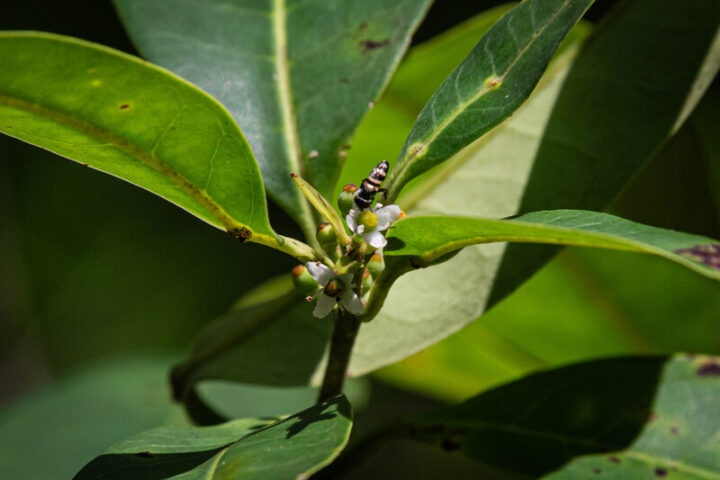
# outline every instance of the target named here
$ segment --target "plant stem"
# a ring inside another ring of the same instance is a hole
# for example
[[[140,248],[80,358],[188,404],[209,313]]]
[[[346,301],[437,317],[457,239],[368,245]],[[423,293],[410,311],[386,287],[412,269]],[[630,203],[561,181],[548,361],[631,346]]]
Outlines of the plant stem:
[[[334,328],[331,341],[328,362],[319,395],[318,402],[321,402],[333,396],[340,394],[342,391],[355,339],[358,333],[361,322],[358,317],[352,315],[339,308],[336,312]]]

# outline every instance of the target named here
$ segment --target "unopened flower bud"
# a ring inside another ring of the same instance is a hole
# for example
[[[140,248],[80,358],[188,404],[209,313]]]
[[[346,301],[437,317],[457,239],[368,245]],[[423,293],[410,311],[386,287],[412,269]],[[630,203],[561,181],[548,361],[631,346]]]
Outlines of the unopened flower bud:
[[[381,253],[375,252],[371,257],[367,264],[367,268],[373,277],[376,278],[385,267],[384,261],[383,257]]]
[[[293,282],[295,286],[300,292],[304,293],[308,293],[318,289],[319,286],[317,282],[308,271],[305,265],[300,264],[292,269],[292,276]]]
[[[363,275],[363,293],[367,293],[369,291],[372,286],[373,282],[373,278],[369,270],[365,269]]]
[[[318,226],[316,234],[316,238],[322,248],[328,252],[332,252],[337,244],[337,236],[335,231],[331,225],[327,223],[323,223]]]
[[[354,199],[355,193],[359,189],[357,185],[353,184],[348,184],[343,186],[343,188],[338,198],[338,206],[343,216],[346,216],[353,207],[354,205]]]

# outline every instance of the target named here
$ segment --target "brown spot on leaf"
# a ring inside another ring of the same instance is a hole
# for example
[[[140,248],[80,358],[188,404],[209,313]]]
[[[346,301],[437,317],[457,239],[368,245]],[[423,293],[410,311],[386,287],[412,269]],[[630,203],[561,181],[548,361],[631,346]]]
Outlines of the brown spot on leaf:
[[[676,435],[678,434],[678,428],[675,426],[674,426],[670,429],[670,433],[675,436]]]
[[[368,24],[367,22],[362,22],[359,26],[359,30],[365,30],[367,28]]]
[[[152,454],[148,451],[140,451],[142,452],[137,452],[135,455],[139,457],[146,458],[152,458]]]
[[[613,463],[619,464],[621,463],[621,459],[620,458],[615,456],[612,456],[608,458],[609,461]]]
[[[119,106],[119,109],[124,110],[128,108],[129,108],[129,104],[123,104]]]
[[[720,244],[707,244],[703,245],[698,245],[688,248],[675,250],[675,253],[695,261],[706,265],[717,270],[720,270]]]
[[[380,41],[366,40],[360,42],[360,46],[362,47],[362,53],[364,54],[377,49],[382,48],[386,46],[390,43],[390,38],[385,39]]]
[[[340,82],[345,84],[349,83],[349,79],[344,77],[340,79]]]
[[[656,477],[667,477],[668,473],[668,471],[664,468],[660,467],[656,467],[654,471]]]
[[[599,468],[594,468],[593,471],[593,473],[597,474],[601,474],[602,472],[603,471]]]
[[[699,366],[696,372],[698,376],[720,376],[720,364],[711,361],[703,364]]]
[[[247,241],[252,235],[252,231],[245,227],[241,227],[239,228],[235,228],[230,232],[233,237],[241,242]]]

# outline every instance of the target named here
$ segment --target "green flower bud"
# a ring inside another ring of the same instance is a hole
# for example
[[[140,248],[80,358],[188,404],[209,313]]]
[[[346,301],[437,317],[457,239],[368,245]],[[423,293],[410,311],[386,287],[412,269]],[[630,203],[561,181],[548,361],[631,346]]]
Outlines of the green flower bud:
[[[371,288],[373,283],[373,278],[369,270],[365,268],[363,275],[363,284],[362,282],[363,294],[364,294],[370,291]]]
[[[338,198],[338,206],[343,216],[347,215],[354,205],[354,199],[355,193],[359,189],[357,185],[353,184],[348,184],[343,186],[343,188]]]
[[[292,269],[292,277],[295,287],[304,294],[312,292],[318,289],[319,285],[308,271],[305,265],[300,264]]]
[[[322,223],[317,227],[316,236],[317,240],[323,248],[329,251],[332,251],[337,243],[337,236],[335,231],[331,225],[327,223]]]
[[[376,278],[385,267],[384,260],[382,254],[378,253],[374,253],[371,257],[367,264],[367,268],[373,277]]]

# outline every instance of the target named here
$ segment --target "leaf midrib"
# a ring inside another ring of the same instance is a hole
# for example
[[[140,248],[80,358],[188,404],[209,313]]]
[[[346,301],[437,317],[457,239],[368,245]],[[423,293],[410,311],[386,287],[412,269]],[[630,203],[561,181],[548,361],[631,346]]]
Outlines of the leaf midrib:
[[[193,199],[197,201],[199,205],[205,209],[224,227],[228,229],[248,227],[236,220],[221,207],[205,190],[200,188],[162,159],[146,151],[132,141],[110,132],[100,126],[66,114],[60,111],[38,103],[32,103],[16,97],[0,94],[0,104],[4,105],[46,118],[50,119],[104,142],[127,154],[161,174]],[[253,236],[258,234],[253,231]]]

